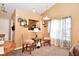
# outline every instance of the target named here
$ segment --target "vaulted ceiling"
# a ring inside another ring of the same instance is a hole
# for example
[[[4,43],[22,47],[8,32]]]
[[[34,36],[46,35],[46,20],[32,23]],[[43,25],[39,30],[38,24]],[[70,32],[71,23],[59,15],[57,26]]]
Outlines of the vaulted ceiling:
[[[52,6],[56,4],[54,3],[7,3],[9,4],[5,4],[6,9],[9,17],[15,9],[18,8],[24,9],[27,10],[33,11],[40,14],[42,13]],[[1,7],[1,3],[0,5]]]

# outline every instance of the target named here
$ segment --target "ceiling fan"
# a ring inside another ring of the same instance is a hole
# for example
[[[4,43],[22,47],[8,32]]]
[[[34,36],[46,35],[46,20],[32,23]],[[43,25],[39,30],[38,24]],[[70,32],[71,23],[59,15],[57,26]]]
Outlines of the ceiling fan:
[[[5,5],[6,4],[1,4],[0,8],[0,12],[4,13],[8,13],[7,12]]]

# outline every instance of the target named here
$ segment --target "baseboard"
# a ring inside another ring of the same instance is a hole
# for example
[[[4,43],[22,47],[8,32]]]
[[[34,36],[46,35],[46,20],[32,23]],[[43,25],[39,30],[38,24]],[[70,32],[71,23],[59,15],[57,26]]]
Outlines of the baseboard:
[[[22,47],[18,47],[13,50],[23,49],[22,48]]]

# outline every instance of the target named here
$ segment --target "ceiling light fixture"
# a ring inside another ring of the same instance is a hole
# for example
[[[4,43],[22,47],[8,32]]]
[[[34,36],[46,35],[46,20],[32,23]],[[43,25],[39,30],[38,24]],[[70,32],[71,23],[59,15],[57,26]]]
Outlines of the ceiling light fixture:
[[[51,19],[47,16],[43,17],[43,20],[49,20]],[[46,6],[47,10],[48,8],[48,3]]]
[[[0,9],[1,12],[3,13],[7,13],[6,7],[5,4],[1,4]]]
[[[35,12],[36,12],[35,8],[33,8],[32,11]]]
[[[47,16],[46,16],[42,19],[45,20],[49,20],[51,19]]]

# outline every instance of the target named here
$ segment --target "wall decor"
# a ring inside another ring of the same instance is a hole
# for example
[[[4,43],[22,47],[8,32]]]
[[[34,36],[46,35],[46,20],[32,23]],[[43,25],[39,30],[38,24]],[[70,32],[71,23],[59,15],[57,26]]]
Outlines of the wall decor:
[[[36,25],[38,22],[38,20],[29,19],[29,23],[28,30],[34,30],[34,28],[38,25]]]
[[[26,27],[27,25],[27,21],[25,19],[21,21],[20,24],[22,26]]]
[[[27,20],[20,17],[19,16],[18,21],[20,24],[20,26],[27,27]]]
[[[23,21],[23,18],[20,18],[19,16],[18,21],[19,22]]]

